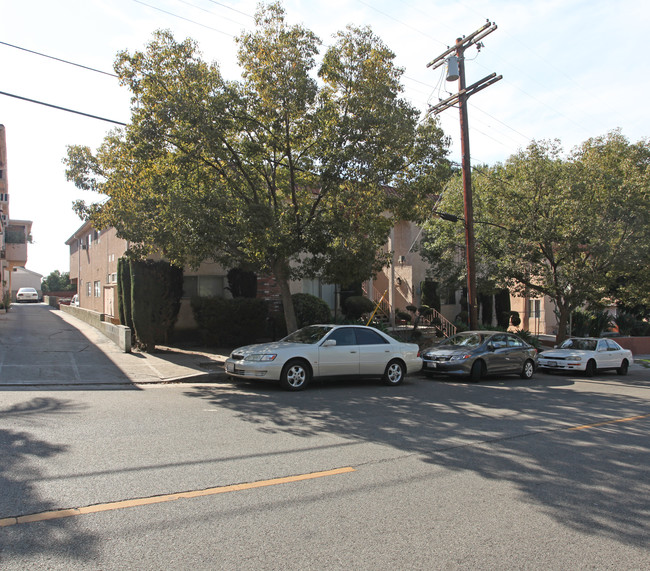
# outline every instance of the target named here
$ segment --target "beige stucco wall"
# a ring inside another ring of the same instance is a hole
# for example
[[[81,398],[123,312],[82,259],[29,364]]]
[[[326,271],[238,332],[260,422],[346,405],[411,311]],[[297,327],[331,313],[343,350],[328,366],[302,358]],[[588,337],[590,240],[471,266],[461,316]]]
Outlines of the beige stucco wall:
[[[90,225],[86,224],[80,228],[74,236],[67,241],[70,251],[70,280],[76,284],[79,297],[80,307],[100,313],[110,315],[114,315],[117,311],[116,289],[117,261],[124,253],[129,245],[127,241],[117,237],[115,227],[100,232],[93,229]]]

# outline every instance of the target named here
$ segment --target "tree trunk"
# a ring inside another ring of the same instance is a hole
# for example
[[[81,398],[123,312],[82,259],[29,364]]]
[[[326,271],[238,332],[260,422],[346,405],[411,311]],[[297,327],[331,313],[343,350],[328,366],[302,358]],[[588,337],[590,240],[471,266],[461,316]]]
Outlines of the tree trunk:
[[[280,261],[276,261],[273,265],[273,272],[280,291],[286,325],[287,329],[287,333],[291,333],[297,330],[297,322],[289,284],[288,273],[288,267],[286,261],[282,260]]]
[[[566,332],[569,314],[570,312],[567,306],[564,303],[560,302],[557,305],[559,313],[558,329],[556,336],[556,344],[559,345],[567,336]]]

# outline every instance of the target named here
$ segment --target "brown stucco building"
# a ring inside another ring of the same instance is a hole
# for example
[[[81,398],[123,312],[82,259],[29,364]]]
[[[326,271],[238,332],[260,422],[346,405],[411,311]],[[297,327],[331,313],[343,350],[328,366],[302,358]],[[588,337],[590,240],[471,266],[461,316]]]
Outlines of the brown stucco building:
[[[8,296],[15,300],[16,289],[12,285],[12,276],[14,268],[24,267],[28,258],[27,246],[31,238],[32,222],[27,220],[16,220],[10,218],[9,209],[9,199],[8,168],[6,138],[6,133],[4,125],[0,125],[0,303]]]

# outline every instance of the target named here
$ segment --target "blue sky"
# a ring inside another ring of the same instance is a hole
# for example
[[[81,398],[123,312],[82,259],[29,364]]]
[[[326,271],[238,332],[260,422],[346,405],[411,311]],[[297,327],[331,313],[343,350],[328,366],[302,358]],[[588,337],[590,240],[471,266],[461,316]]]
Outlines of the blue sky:
[[[315,32],[327,46],[335,32],[349,24],[370,26],[396,54],[396,62],[404,68],[404,96],[424,112],[457,88],[442,78],[443,68],[433,71],[425,66],[461,36],[470,34],[489,19],[499,28],[484,39],[483,50],[467,50],[467,84],[494,72],[504,75],[503,80],[471,97],[469,111],[472,163],[501,162],[534,139],[561,139],[566,151],[585,140],[618,128],[633,142],[650,134],[650,117],[643,105],[650,87],[646,50],[646,27],[650,19],[650,3],[639,0],[539,0],[535,1],[487,0],[337,0],[321,1],[285,0],[288,22],[301,23]],[[235,35],[252,27],[256,1],[216,0],[0,0],[0,41],[111,73],[117,51],[143,49],[155,29],[171,29],[178,40],[190,36],[198,42],[205,59],[219,62],[224,77],[237,78]],[[69,258],[65,241],[82,224],[70,207],[75,198],[94,199],[65,181],[63,159],[68,144],[98,145],[110,128],[110,124],[0,95],[0,121],[7,129],[10,217],[33,220],[34,244],[30,246],[27,268],[45,275],[54,270],[69,271]],[[123,122],[129,119],[129,93],[112,77],[68,65],[0,44],[0,91]],[[460,161],[458,112],[452,108],[441,114],[441,125],[453,141],[451,158]]]

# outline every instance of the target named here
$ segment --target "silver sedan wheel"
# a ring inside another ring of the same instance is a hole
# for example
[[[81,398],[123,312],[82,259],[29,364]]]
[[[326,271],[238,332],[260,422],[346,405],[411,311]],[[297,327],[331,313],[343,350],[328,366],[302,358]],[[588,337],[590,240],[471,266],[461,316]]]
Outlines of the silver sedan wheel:
[[[397,385],[402,383],[405,374],[404,365],[398,361],[391,361],[387,366],[385,371],[384,378],[385,382],[390,385]]]
[[[282,373],[280,381],[284,389],[296,391],[304,389],[307,385],[310,379],[310,372],[306,364],[300,360],[294,360],[288,362],[285,366]]]

